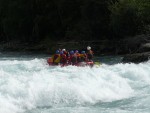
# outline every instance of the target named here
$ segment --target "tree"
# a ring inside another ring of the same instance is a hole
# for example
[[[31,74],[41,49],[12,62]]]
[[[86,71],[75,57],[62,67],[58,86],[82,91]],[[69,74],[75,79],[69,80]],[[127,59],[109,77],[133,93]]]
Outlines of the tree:
[[[116,37],[132,36],[142,32],[144,28],[145,25],[149,23],[150,19],[149,20],[150,15],[149,17],[150,4],[148,0],[143,1],[137,0],[119,0],[119,1],[114,3],[110,5],[111,16],[111,20],[110,25],[111,29]]]

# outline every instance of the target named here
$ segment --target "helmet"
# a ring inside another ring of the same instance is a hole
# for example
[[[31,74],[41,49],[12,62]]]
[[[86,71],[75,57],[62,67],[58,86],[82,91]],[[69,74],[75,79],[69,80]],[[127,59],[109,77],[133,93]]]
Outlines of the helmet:
[[[56,50],[56,54],[59,54],[61,52],[58,50]]]
[[[66,49],[62,49],[62,51],[66,51]]]
[[[85,51],[82,51],[81,54],[85,54]]]
[[[76,50],[75,53],[78,53],[80,51]]]
[[[73,53],[74,55],[74,51],[70,51],[71,56]]]
[[[91,50],[91,47],[89,46],[87,46],[87,50]]]

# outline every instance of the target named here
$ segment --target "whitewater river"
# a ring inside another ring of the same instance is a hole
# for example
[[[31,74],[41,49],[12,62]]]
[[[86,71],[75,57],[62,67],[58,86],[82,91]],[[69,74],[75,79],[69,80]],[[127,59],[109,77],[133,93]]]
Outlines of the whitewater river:
[[[77,67],[73,66],[63,67],[51,67],[47,65],[46,60],[49,57],[46,55],[36,55],[30,54],[24,55],[8,53],[6,54],[1,53],[0,56],[0,113],[149,113],[150,111],[150,61],[144,63],[136,64],[125,64],[119,63],[121,58],[122,57],[98,57],[97,60],[101,61],[102,65],[98,68],[97,66],[92,68],[88,67]]]

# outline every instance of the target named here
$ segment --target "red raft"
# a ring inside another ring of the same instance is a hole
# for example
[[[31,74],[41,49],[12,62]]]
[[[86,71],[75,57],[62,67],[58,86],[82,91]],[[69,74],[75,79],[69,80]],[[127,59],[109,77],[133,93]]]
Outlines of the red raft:
[[[80,62],[75,64],[74,66],[85,67],[83,66],[88,66],[92,67],[94,64],[94,62],[93,61],[89,61],[87,62]],[[60,64],[55,64],[53,63],[53,59],[52,58],[48,58],[47,63],[51,66],[63,66],[61,67],[66,66],[72,65],[70,64],[64,64],[58,63]]]

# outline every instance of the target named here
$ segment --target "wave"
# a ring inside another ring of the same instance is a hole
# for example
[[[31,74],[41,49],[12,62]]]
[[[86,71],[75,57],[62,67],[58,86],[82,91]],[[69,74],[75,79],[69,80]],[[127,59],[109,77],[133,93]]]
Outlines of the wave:
[[[150,62],[143,63],[139,64],[121,64],[109,65],[103,64],[99,67],[92,67],[94,68],[86,67],[81,67],[71,66],[63,67],[55,66],[57,67],[48,66],[45,59],[37,58],[38,59],[22,60],[1,60],[0,63],[0,109],[0,113],[19,113],[24,112],[27,110],[31,110],[37,108],[42,108],[65,107],[69,107],[95,105],[99,103],[115,102],[120,100],[129,99],[139,95],[141,92],[141,88],[145,89],[144,91],[147,95],[149,92],[149,88],[146,87],[150,85],[150,74],[149,76],[150,68]]]

